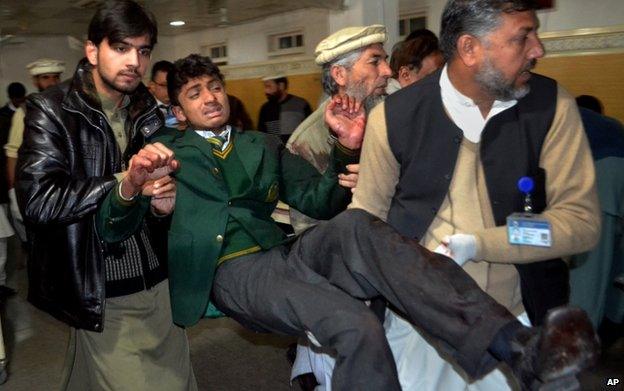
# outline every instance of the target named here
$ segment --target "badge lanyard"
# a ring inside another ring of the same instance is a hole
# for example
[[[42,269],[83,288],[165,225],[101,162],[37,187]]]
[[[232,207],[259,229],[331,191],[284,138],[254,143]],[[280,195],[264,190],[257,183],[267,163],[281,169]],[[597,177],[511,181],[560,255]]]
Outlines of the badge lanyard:
[[[517,186],[520,192],[524,194],[524,201],[523,212],[519,213],[514,213],[507,217],[507,222],[508,240],[510,244],[544,247],[551,247],[552,243],[552,234],[551,225],[549,221],[534,214],[533,209],[531,194],[534,188],[534,180],[530,177],[523,177],[518,180]]]

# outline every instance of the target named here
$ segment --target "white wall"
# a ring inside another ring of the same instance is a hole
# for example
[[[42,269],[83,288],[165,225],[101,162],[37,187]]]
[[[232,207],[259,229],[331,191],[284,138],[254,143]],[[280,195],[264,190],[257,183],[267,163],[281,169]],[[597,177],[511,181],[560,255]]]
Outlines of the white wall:
[[[547,32],[597,27],[603,27],[624,24],[624,1],[620,0],[597,0],[593,1],[583,0],[554,0],[555,5],[554,9],[538,11],[538,17],[541,23],[540,32]],[[428,23],[428,28],[439,34],[441,15],[447,0],[429,0]]]
[[[172,60],[183,57],[191,53],[199,52],[201,46],[225,42],[228,47],[228,65],[234,65],[266,61],[276,57],[269,57],[267,35],[303,29],[305,50],[299,57],[313,57],[315,48],[319,41],[328,35],[328,11],[321,9],[305,9],[285,14],[277,15],[245,24],[219,28],[214,28],[173,37],[169,42],[165,41],[155,54],[165,59]]]
[[[17,37],[7,41],[0,43],[0,101],[2,105],[7,101],[6,88],[12,81],[21,82],[27,89],[27,93],[36,92],[36,88],[33,86],[32,81],[25,67],[29,63],[39,58],[45,57],[65,61],[66,71],[61,75],[62,81],[72,76],[78,62],[84,55],[82,51],[71,49],[69,45],[67,36],[49,36],[45,37],[37,36],[27,36],[25,37]]]
[[[448,2],[445,0],[428,0],[427,15],[427,28],[432,31],[438,36],[439,36],[441,16],[445,5]]]
[[[361,26],[375,24],[382,24],[386,26],[388,36],[388,40],[384,48],[389,52],[392,47],[398,40],[398,26],[399,4],[399,0],[345,0],[346,9],[339,11],[331,11],[329,15],[329,30],[328,35],[346,27],[355,26]]]
[[[620,0],[597,0],[593,1],[581,0],[555,0],[555,7],[551,10],[538,11],[538,15],[541,24],[540,31],[545,32],[568,30],[583,28],[602,27],[618,25],[624,24],[624,1]]]
[[[151,61],[151,65],[158,61],[163,60],[173,61],[179,57],[175,57],[175,38],[172,36],[159,36],[157,44],[152,52]],[[146,81],[150,76],[151,69],[150,69],[145,76]]]

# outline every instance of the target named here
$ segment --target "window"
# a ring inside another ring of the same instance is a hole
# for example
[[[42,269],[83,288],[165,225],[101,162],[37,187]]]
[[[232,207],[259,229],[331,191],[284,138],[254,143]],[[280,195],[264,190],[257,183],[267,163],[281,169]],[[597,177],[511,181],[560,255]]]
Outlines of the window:
[[[294,31],[296,32],[283,33],[270,35],[268,38],[269,55],[278,55],[300,53],[304,52],[304,37],[302,31]]]
[[[400,16],[399,21],[399,38],[403,39],[413,31],[426,28],[426,14],[422,13],[413,14]]]
[[[227,46],[224,42],[219,44],[201,46],[201,51],[202,55],[210,57],[213,62],[217,65],[227,65]]]

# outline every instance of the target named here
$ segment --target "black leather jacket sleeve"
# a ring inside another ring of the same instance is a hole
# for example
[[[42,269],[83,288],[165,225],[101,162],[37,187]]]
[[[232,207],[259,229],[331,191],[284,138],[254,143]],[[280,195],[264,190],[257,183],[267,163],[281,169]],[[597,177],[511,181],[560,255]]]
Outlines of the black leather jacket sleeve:
[[[25,220],[33,224],[70,224],[78,221],[87,215],[95,212],[107,193],[114,187],[116,180],[112,173],[108,173],[104,164],[105,137],[100,130],[92,126],[87,126],[88,132],[76,132],[80,127],[68,129],[62,124],[86,121],[76,113],[63,112],[60,106],[52,107],[36,94],[28,98],[23,142],[20,149],[16,172],[16,188],[18,203]]]

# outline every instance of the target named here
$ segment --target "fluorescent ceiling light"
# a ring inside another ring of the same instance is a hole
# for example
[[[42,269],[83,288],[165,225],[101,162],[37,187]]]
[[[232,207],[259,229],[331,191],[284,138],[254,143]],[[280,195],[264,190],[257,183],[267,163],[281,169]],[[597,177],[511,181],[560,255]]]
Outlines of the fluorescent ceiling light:
[[[185,25],[185,22],[180,20],[175,20],[177,21],[171,21],[169,24],[172,26],[176,26],[176,27]]]

